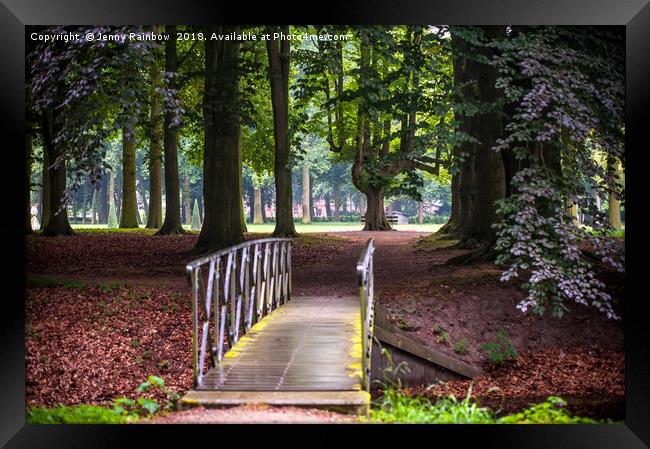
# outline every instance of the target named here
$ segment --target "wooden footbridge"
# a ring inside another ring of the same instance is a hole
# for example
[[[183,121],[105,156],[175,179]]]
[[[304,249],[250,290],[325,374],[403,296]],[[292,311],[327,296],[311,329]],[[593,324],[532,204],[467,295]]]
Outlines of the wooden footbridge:
[[[371,238],[364,246],[356,266],[360,295],[352,297],[293,297],[291,291],[291,239],[272,238],[250,241],[209,255],[188,264],[187,271],[193,294],[193,360],[194,388],[180,400],[180,407],[224,407],[257,403],[279,406],[294,406],[326,409],[357,414],[367,414],[370,402],[369,386],[372,369],[383,372],[387,360],[379,356],[377,343],[373,345],[374,328],[384,344],[391,348],[392,357],[388,361],[406,362],[415,368],[412,375],[415,383],[427,383],[431,380],[474,377],[478,372],[474,369],[400,333],[381,316],[375,326],[373,267],[374,242]],[[376,354],[371,366],[373,347]]]
[[[194,261],[186,266],[193,293],[193,348],[194,388],[180,400],[181,409],[193,406],[222,407],[255,403],[321,408],[358,414],[366,414],[370,404],[369,385],[373,322],[373,240],[369,240],[363,248],[356,268],[359,281],[359,297],[291,297],[291,239],[275,239],[249,241]]]

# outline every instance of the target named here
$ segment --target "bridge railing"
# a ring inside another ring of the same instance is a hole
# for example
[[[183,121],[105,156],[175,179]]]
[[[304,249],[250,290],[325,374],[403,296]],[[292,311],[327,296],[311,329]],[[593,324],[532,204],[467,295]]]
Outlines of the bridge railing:
[[[374,316],[374,287],[373,266],[374,240],[370,238],[365,245],[358,260],[356,268],[357,270],[361,308],[362,344],[362,385],[364,390],[368,391],[370,386],[371,364]]]
[[[192,290],[193,340],[193,378],[195,387],[200,384],[207,368],[217,365],[226,353],[256,322],[291,298],[291,260],[292,238],[268,238],[249,241],[202,257],[187,264],[186,269]]]

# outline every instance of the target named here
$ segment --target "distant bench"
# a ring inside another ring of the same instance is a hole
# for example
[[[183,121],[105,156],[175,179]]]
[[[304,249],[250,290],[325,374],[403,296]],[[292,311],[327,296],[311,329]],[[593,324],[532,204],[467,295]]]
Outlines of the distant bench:
[[[386,215],[386,218],[390,225],[394,225],[398,224],[398,216],[396,215]],[[364,223],[365,223],[365,215],[362,215],[361,218],[361,222]]]

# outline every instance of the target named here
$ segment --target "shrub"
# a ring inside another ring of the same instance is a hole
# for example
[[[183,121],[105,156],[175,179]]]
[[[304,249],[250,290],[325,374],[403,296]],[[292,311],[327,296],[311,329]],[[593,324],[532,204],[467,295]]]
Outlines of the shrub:
[[[202,225],[199,210],[198,200],[196,199],[195,198],[191,219],[191,229],[194,230],[201,230]]]
[[[508,333],[504,330],[500,330],[497,334],[495,342],[484,343],[481,347],[483,351],[487,352],[490,362],[499,364],[504,362],[507,360],[515,359],[518,355],[509,338]]]

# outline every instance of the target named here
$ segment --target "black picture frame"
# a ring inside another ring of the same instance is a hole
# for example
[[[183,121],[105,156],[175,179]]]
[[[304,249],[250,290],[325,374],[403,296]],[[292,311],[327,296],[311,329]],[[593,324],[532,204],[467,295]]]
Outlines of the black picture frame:
[[[0,223],[5,260],[3,288],[0,293],[2,324],[0,328],[0,443],[12,448],[25,447],[125,447],[142,444],[135,437],[171,442],[172,433],[189,433],[192,438],[185,443],[199,444],[198,438],[223,439],[226,434],[238,434],[247,443],[253,438],[263,439],[269,444],[287,430],[286,426],[266,426],[262,432],[252,432],[229,426],[216,432],[211,426],[55,426],[25,425],[24,420],[24,283],[25,257],[23,223],[24,192],[16,194],[16,186],[25,182],[23,153],[24,121],[25,26],[57,24],[123,24],[292,23],[398,24],[431,23],[478,25],[499,24],[619,25],[626,26],[626,251],[628,259],[626,277],[628,296],[625,303],[626,373],[626,417],[624,425],[482,426],[338,426],[334,429],[317,426],[300,426],[289,429],[296,442],[308,447],[305,433],[317,433],[318,443],[341,444],[341,433],[360,433],[381,440],[389,436],[399,436],[406,444],[416,432],[431,444],[449,436],[457,447],[471,438],[479,440],[481,447],[518,448],[650,448],[650,326],[646,326],[644,282],[646,276],[643,257],[650,252],[650,222],[643,212],[645,204],[644,172],[648,172],[649,150],[643,139],[648,125],[650,98],[650,5],[647,0],[608,1],[604,0],[508,0],[489,2],[479,0],[401,1],[382,0],[370,2],[336,0],[318,3],[265,2],[260,5],[242,2],[232,9],[232,2],[149,0],[136,3],[124,0],[0,0],[0,112],[3,131],[0,148],[4,148],[0,190],[5,197],[5,213]]]

